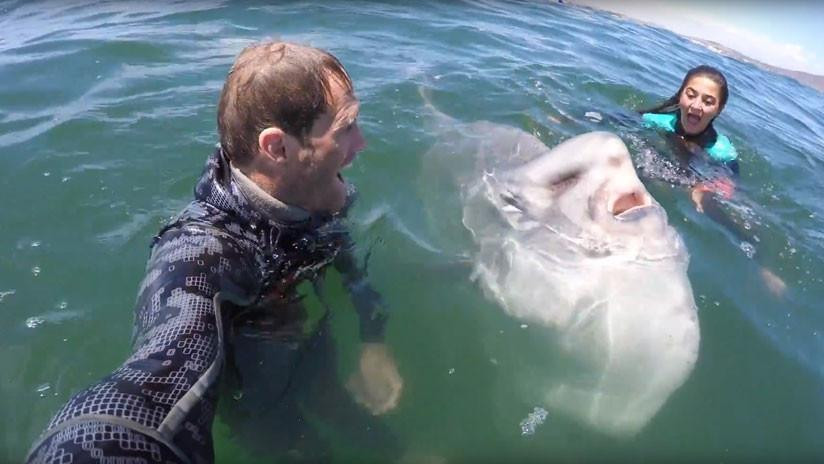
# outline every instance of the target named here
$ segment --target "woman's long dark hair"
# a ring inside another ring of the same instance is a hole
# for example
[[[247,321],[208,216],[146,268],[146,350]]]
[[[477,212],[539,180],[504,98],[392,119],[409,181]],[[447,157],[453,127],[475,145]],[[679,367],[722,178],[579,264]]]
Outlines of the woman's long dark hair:
[[[689,70],[685,76],[678,91],[670,98],[650,108],[638,112],[643,113],[671,113],[677,111],[681,94],[689,81],[696,76],[703,76],[708,78],[716,83],[720,86],[719,105],[722,111],[728,99],[728,88],[727,81],[724,75],[717,69],[708,65],[700,65]]]

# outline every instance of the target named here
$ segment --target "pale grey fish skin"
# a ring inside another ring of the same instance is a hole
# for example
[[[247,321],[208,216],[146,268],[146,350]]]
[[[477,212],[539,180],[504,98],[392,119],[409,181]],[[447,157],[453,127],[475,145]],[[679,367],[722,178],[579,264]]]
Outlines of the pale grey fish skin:
[[[639,181],[626,147],[620,137],[604,131],[576,136],[549,150],[537,137],[518,129],[485,121],[464,124],[438,116],[440,123],[453,125],[442,128],[441,137],[423,159],[436,167],[428,171],[453,180],[461,208],[461,221],[475,243],[473,275],[488,298],[494,300],[512,317],[547,330],[545,350],[562,350],[578,367],[573,376],[553,369],[552,365],[537,366],[541,385],[530,385],[528,391],[541,391],[539,401],[552,411],[560,412],[609,435],[627,437],[638,433],[688,378],[698,358],[700,330],[692,289],[687,276],[688,252],[678,233],[668,223],[666,213]],[[640,206],[616,216],[622,198],[632,194]],[[536,382],[535,372],[524,373],[524,382]]]

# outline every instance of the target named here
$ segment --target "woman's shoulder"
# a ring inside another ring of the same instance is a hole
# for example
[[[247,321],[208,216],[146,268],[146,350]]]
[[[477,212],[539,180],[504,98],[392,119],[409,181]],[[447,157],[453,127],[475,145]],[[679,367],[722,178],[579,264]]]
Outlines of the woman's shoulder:
[[[732,142],[724,134],[718,133],[715,142],[705,150],[714,160],[722,162],[730,162],[737,159],[737,152]]]
[[[657,129],[662,129],[673,133],[676,129],[676,122],[677,118],[675,114],[669,113],[642,113],[642,122],[645,127]]]

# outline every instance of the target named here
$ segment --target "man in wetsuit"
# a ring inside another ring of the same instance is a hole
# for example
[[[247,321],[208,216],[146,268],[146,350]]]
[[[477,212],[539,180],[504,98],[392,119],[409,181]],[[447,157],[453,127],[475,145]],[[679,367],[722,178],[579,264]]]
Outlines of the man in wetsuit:
[[[340,270],[359,315],[361,342],[359,367],[348,384],[355,400],[373,414],[381,414],[396,406],[403,385],[392,356],[381,340],[386,316],[380,299],[364,280],[365,273],[354,264],[349,238],[340,221],[353,195],[339,173],[366,144],[357,125],[359,107],[350,79],[340,62],[326,51],[294,44],[270,42],[250,46],[238,56],[224,84],[218,108],[219,147],[209,159],[195,190],[195,200],[156,237],[135,307],[134,353],[122,366],[101,381],[73,396],[52,420],[29,454],[28,462],[213,462],[211,428],[218,395],[218,382],[227,361],[268,359],[266,354],[244,352],[265,349],[267,345],[247,342],[251,339],[279,340],[286,347],[317,336],[300,337],[306,317],[297,289],[302,282],[315,281],[330,263]],[[288,360],[268,367],[287,369],[301,359],[287,354],[278,358]],[[255,335],[243,343],[229,343],[235,333]]]

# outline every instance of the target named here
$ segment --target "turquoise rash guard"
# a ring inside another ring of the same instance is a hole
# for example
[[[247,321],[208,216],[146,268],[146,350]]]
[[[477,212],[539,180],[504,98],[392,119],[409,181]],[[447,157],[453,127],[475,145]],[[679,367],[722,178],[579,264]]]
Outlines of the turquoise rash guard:
[[[737,153],[735,148],[731,141],[723,134],[718,133],[714,142],[707,146],[703,146],[704,149],[714,161],[727,165],[737,173]],[[643,125],[648,128],[657,129],[661,129],[673,133],[678,132],[677,128],[678,118],[676,114],[670,113],[644,113],[642,116]]]

